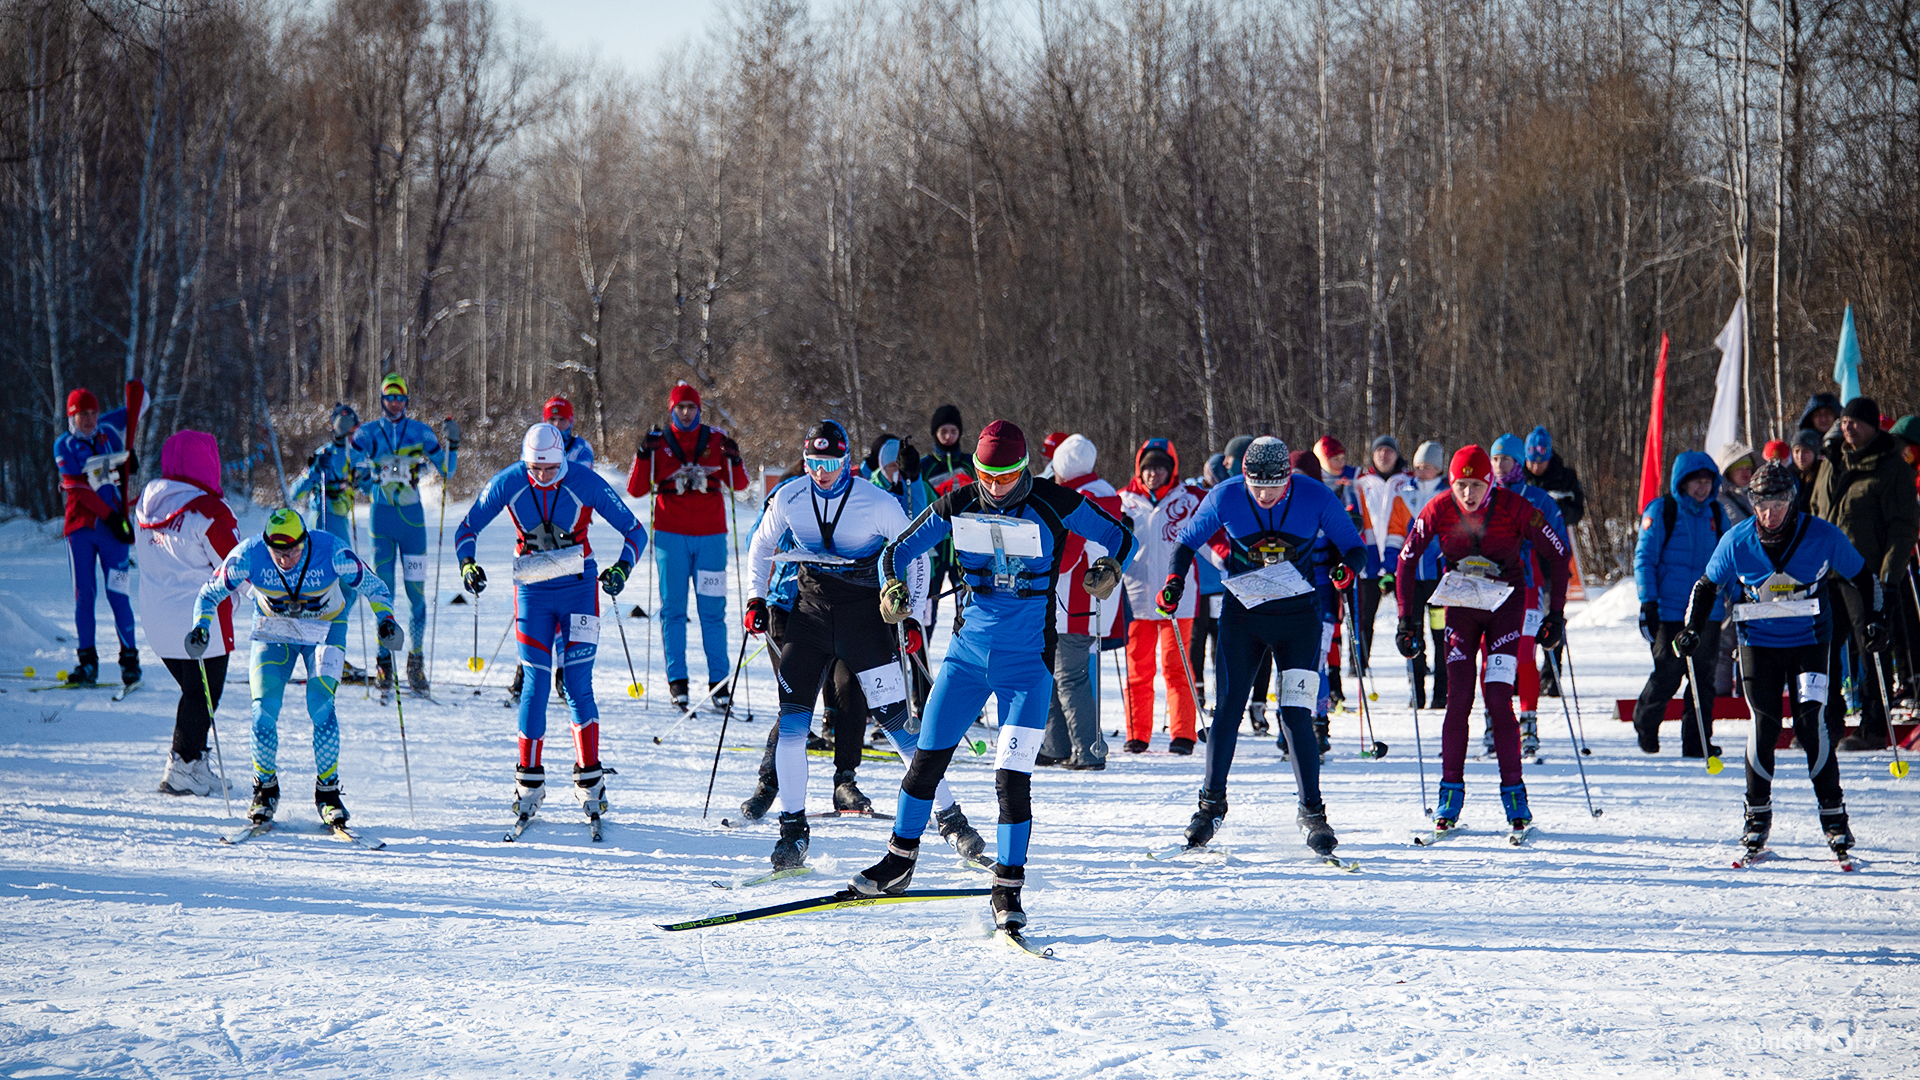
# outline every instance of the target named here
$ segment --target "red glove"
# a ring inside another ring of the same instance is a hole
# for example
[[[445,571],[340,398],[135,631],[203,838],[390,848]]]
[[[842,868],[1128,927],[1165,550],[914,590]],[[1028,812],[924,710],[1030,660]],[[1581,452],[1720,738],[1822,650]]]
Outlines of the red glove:
[[[908,619],[904,625],[905,654],[911,655],[921,652],[925,646],[923,630],[916,620]]]
[[[1353,571],[1343,563],[1336,563],[1329,572],[1330,583],[1337,589],[1343,590],[1350,587],[1355,579]]]
[[[768,608],[764,598],[755,597],[748,600],[743,617],[743,626],[748,634],[759,635],[766,633],[768,626]]]

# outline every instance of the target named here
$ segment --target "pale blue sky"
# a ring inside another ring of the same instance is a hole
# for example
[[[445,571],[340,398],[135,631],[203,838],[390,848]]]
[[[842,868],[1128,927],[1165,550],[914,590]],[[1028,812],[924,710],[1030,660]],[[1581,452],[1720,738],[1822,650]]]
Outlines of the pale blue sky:
[[[716,9],[709,0],[502,0],[502,9],[513,9],[543,28],[549,42],[565,52],[587,52],[597,50],[604,60],[619,62],[635,73],[649,70],[657,59],[680,43],[700,36]]]

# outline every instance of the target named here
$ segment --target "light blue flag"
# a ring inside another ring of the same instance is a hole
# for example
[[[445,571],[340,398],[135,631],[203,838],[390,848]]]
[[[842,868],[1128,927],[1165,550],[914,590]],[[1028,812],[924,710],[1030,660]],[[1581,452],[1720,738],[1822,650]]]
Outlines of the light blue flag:
[[[1833,375],[1839,387],[1839,396],[1843,405],[1861,396],[1859,369],[1861,358],[1850,302],[1846,308]]]

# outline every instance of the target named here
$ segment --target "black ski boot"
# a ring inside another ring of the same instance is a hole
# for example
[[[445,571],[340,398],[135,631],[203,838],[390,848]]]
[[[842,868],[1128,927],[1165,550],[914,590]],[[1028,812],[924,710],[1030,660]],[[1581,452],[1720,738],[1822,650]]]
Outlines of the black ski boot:
[[[316,780],[315,793],[316,808],[321,821],[330,827],[347,825],[349,815],[340,798],[338,780],[334,780]]]
[[[407,658],[407,675],[410,691],[414,696],[425,697],[430,694],[430,685],[424,669],[424,655],[419,652],[410,652]]]
[[[280,794],[277,778],[263,782],[256,777],[251,801],[248,808],[249,821],[258,824],[272,821],[276,812]]]
[[[1317,745],[1323,760],[1331,748],[1330,729],[1330,721],[1325,717],[1317,717],[1313,724]]]
[[[710,683],[710,701],[714,709],[721,711],[729,710],[733,703],[729,687],[723,679],[722,681]]]
[[[1324,803],[1313,809],[1303,805],[1298,808],[1296,821],[1305,834],[1306,843],[1315,853],[1323,858],[1331,857],[1338,840],[1326,817]]]
[[[1843,805],[1836,808],[1820,810],[1820,817],[1825,838],[1835,857],[1844,861],[1848,859],[1848,852],[1856,841],[1850,831],[1846,807]]]
[[[1264,736],[1270,734],[1271,729],[1266,713],[1266,706],[1262,703],[1257,703],[1249,706],[1248,719],[1252,732],[1257,735]]]
[[[941,837],[949,842],[962,857],[969,860],[976,860],[983,854],[985,846],[984,839],[970,824],[957,801],[945,810],[936,812],[935,818]]]
[[[1022,931],[1028,922],[1021,904],[1021,894],[1024,884],[1024,866],[1009,866],[995,863],[995,878],[991,896],[991,903],[995,924],[997,930],[1016,934]]]
[[[849,883],[850,891],[863,896],[897,895],[906,891],[912,880],[920,843],[919,838],[905,838],[890,834],[887,854],[879,862],[856,875]]]
[[[669,686],[671,703],[683,712],[690,711],[690,700],[688,690],[688,679],[670,680]]]
[[[1330,665],[1328,669],[1328,677],[1331,707],[1337,708],[1346,701],[1342,683],[1341,668],[1337,665]]]
[[[1198,808],[1192,816],[1185,835],[1188,847],[1199,847],[1208,844],[1216,833],[1219,825],[1227,812],[1228,808],[1224,791],[1212,792],[1201,790],[1198,799]]]
[[[872,811],[872,801],[860,791],[856,781],[856,771],[849,769],[836,770],[834,778],[833,805],[836,811],[865,813]]]
[[[77,662],[74,668],[68,672],[65,685],[76,686],[92,685],[97,682],[99,665],[97,649],[92,648],[85,648],[77,650]]]
[[[604,773],[599,763],[585,766],[575,764],[573,774],[577,792],[581,800],[583,812],[590,818],[605,814],[609,809],[603,777]]]
[[[518,767],[516,771],[515,799],[512,805],[512,811],[516,816],[530,817],[537,812],[545,797],[544,776],[544,767],[539,765]]]
[[[391,654],[376,659],[376,689],[384,692],[389,691],[395,686],[395,670]]]
[[[521,699],[525,678],[525,671],[524,666],[516,664],[514,676],[507,690],[506,706],[510,708],[517,708]]]
[[[1750,857],[1759,853],[1766,845],[1769,838],[1772,821],[1772,812],[1770,807],[1758,809],[1748,807],[1746,811],[1741,842]]]
[[[137,648],[122,648],[119,653],[119,663],[123,685],[130,687],[139,685],[142,680],[142,670]]]
[[[778,790],[777,782],[771,769],[763,768],[758,775],[754,790],[740,806],[742,818],[747,821],[758,821],[768,812],[777,796]]]
[[[808,823],[804,811],[779,814],[780,836],[770,858],[775,871],[790,869],[804,865],[810,838]]]
[[[1537,712],[1531,711],[1521,711],[1517,720],[1521,742],[1520,752],[1523,758],[1537,758],[1539,751],[1539,742]]]

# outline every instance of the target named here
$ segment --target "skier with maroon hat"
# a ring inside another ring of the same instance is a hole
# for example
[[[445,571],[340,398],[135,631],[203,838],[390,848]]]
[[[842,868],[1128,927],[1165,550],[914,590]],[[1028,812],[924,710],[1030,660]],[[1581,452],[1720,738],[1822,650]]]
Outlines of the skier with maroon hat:
[[[1095,601],[1110,597],[1137,548],[1135,539],[1112,515],[1082,494],[1028,472],[1027,441],[1018,427],[1001,419],[982,430],[973,459],[976,482],[949,492],[917,516],[880,554],[882,618],[896,624],[911,613],[903,568],[951,537],[958,570],[966,586],[960,620],[926,706],[918,747],[902,783],[893,830],[884,859],[853,877],[849,888],[864,896],[898,894],[909,886],[935,792],[962,737],[991,695],[998,703],[1000,726],[995,765],[1000,807],[991,907],[998,930],[1017,936],[1027,922],[1020,900],[1032,823],[1029,789],[1053,694],[1052,663],[1057,634],[1055,589],[1063,562],[1074,550],[1066,538],[1075,534],[1112,552],[1093,561],[1081,584]]]
[[[693,581],[713,707],[723,711],[732,705],[726,681],[731,669],[726,630],[726,491],[745,490],[749,481],[737,443],[725,431],[701,423],[702,402],[697,389],[682,380],[669,392],[670,421],[666,429],[654,428],[643,438],[630,471],[626,492],[636,498],[654,494],[653,533],[655,558],[660,580],[659,612],[671,701],[682,710],[689,708],[689,670],[686,658],[688,581]]]
[[[1412,660],[1424,651],[1424,635],[1413,589],[1421,556],[1429,545],[1439,543],[1444,574],[1429,603],[1447,609],[1446,662],[1450,689],[1442,732],[1442,778],[1432,826],[1437,837],[1456,826],[1464,799],[1464,768],[1479,653],[1486,652],[1484,687],[1500,769],[1502,809],[1517,838],[1532,824],[1522,777],[1519,732],[1512,702],[1525,614],[1530,554],[1548,571],[1548,609],[1535,640],[1544,648],[1554,649],[1564,638],[1569,548],[1544,514],[1519,494],[1491,486],[1492,464],[1484,449],[1471,444],[1456,452],[1449,467],[1450,497],[1431,499],[1416,517],[1400,554],[1396,584],[1401,616],[1394,642],[1402,655]]]

